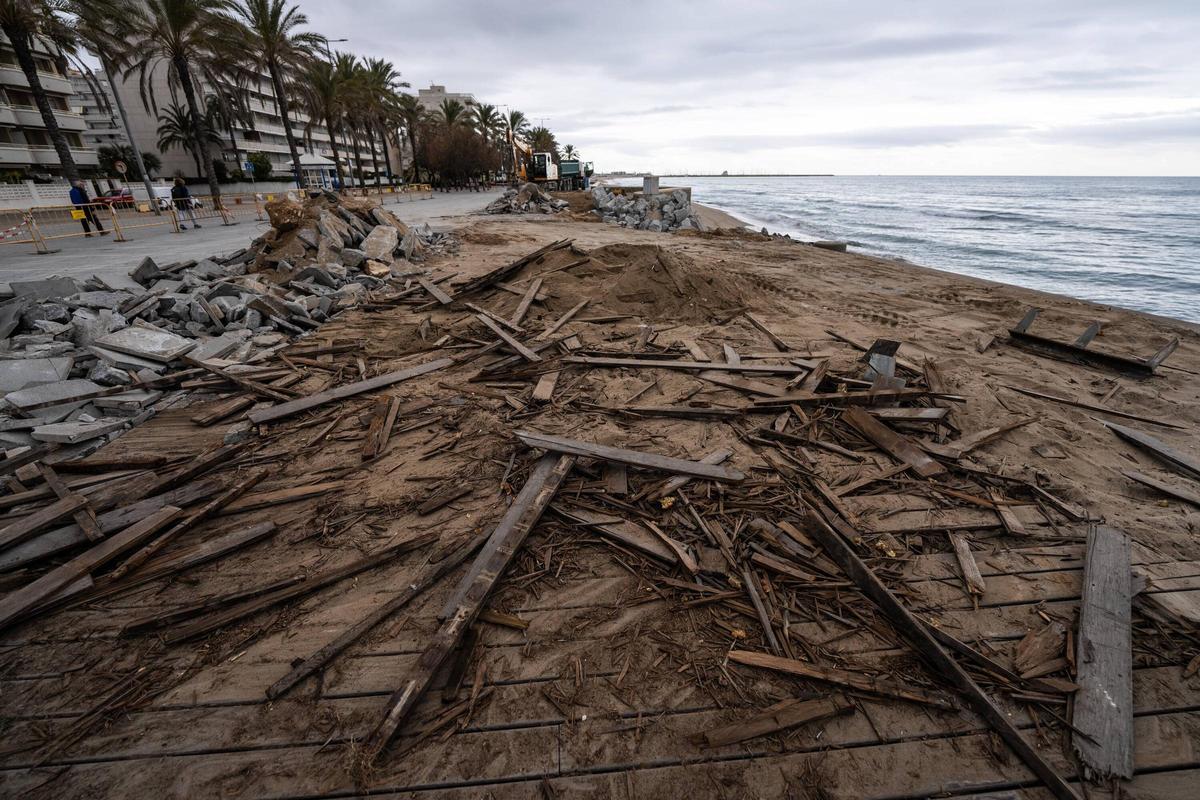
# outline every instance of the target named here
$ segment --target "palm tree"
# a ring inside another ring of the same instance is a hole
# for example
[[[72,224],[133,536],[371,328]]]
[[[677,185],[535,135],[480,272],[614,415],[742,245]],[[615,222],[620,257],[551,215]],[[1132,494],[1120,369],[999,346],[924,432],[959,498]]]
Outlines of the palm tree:
[[[124,103],[116,81],[116,72],[127,50],[118,25],[114,27],[114,21],[125,19],[130,10],[128,0],[68,0],[65,5],[74,18],[73,27],[78,37],[98,59],[108,82],[108,93],[101,90],[87,64],[77,64],[90,83],[95,83],[93,93],[105,108],[109,106],[107,98],[110,92],[127,138],[132,143],[133,139]],[[136,173],[140,175],[154,214],[161,215],[159,205],[153,201],[155,195],[150,176],[155,169],[137,147],[129,147]]]
[[[33,50],[36,41],[64,50],[74,49],[74,38],[70,29],[60,14],[62,4],[56,0],[0,0],[0,27],[14,51],[18,64],[25,76],[49,138],[55,149],[65,177],[72,182],[79,180],[80,174],[65,136],[60,128],[39,77]]]
[[[518,110],[511,110],[504,121],[506,127],[513,135],[518,136],[524,135],[529,129],[529,123],[524,113]]]
[[[237,0],[232,9],[244,24],[244,43],[254,69],[260,72],[265,70],[269,74],[278,112],[281,117],[292,162],[294,176],[298,187],[303,187],[303,173],[300,154],[290,120],[290,107],[286,78],[299,72],[304,62],[321,42],[321,38],[317,33],[297,30],[308,23],[307,17],[296,6],[288,7],[287,0]]]
[[[199,126],[208,142],[219,145],[221,141],[220,135],[215,127],[203,122],[198,126],[192,120],[190,111],[173,102],[158,117],[159,124],[157,128],[157,147],[161,153],[176,147],[184,149],[194,160],[198,177],[203,174],[201,163],[202,149],[196,146],[195,135]]]
[[[439,112],[441,116],[441,121],[447,128],[451,128],[465,121],[466,108],[460,101],[450,98],[445,98],[439,106]]]
[[[345,189],[345,177],[337,146],[337,133],[341,127],[343,117],[341,76],[331,63],[314,59],[308,62],[296,86],[299,92],[298,99],[300,105],[309,119],[306,125],[306,136],[310,137],[314,122],[324,125],[328,133],[340,189]]]
[[[427,112],[420,104],[417,98],[409,94],[400,94],[397,101],[397,114],[404,128],[413,156],[413,182],[420,182],[418,146],[418,135],[420,127],[427,117]]]
[[[391,63],[383,59],[365,59],[360,74],[363,91],[363,99],[366,104],[365,112],[368,122],[367,130],[374,160],[374,132],[378,131],[382,137],[385,161],[390,161],[388,139],[397,126],[398,120],[397,106],[399,89],[409,87],[408,83],[400,80],[400,74]],[[379,169],[375,168],[376,186],[380,183]]]
[[[542,125],[531,129],[527,132],[530,144],[534,152],[540,152],[551,153],[557,161],[558,153],[558,146],[554,136],[550,130]]]
[[[503,129],[504,121],[494,105],[481,104],[474,107],[473,121],[476,128],[485,141],[491,142],[494,134]]]
[[[578,153],[573,145],[569,144],[564,146],[563,154],[564,158],[568,159],[572,159],[576,157]]]
[[[334,70],[338,77],[339,88],[338,101],[342,109],[343,133],[347,133],[354,160],[354,168],[358,174],[360,188],[365,189],[365,178],[361,158],[361,152],[358,133],[363,125],[365,116],[364,97],[366,93],[361,67],[357,56],[347,53],[337,52],[334,59]]]
[[[224,12],[232,6],[230,0],[141,0],[128,15],[130,38],[128,50],[131,54],[125,75],[138,74],[141,97],[146,108],[157,110],[157,102],[151,85],[159,67],[164,67],[173,99],[177,90],[182,90],[189,114],[189,121],[195,126],[194,137],[215,208],[220,208],[220,190],[210,152],[211,136],[203,130],[204,116],[201,106],[202,86],[217,86],[233,62],[231,51],[238,26]]]

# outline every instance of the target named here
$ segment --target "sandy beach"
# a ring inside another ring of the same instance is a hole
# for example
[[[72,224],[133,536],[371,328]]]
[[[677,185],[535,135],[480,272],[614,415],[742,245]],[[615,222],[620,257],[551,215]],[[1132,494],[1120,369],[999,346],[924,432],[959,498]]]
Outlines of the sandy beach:
[[[390,441],[378,456],[361,456],[381,408],[371,394],[259,426],[230,470],[270,469],[256,493],[334,482],[326,494],[222,516],[173,543],[166,555],[184,554],[217,533],[273,521],[280,532],[211,563],[60,610],[6,632],[2,707],[10,749],[0,763],[6,796],[339,797],[370,791],[389,797],[958,797],[1051,795],[963,701],[952,709],[846,688],[847,706],[808,725],[739,743],[704,744],[702,736],[776,703],[828,697],[828,684],[731,663],[729,651],[768,648],[742,578],[701,535],[716,522],[759,571],[752,578],[795,659],[949,694],[880,613],[814,549],[785,568],[755,519],[791,520],[794,482],[820,481],[862,535],[864,557],[923,619],[1011,668],[1039,640],[1046,679],[1015,699],[1005,678],[978,678],[1043,758],[1078,786],[1067,730],[1056,722],[1074,689],[1070,629],[1080,612],[1087,533],[1097,523],[1126,532],[1151,588],[1193,609],[1200,567],[1200,508],[1128,479],[1130,469],[1187,492],[1197,485],[1106,428],[1120,422],[1200,458],[1200,331],[1193,325],[747,231],[727,213],[701,208],[705,232],[651,233],[601,223],[574,200],[566,213],[448,218],[460,247],[423,265],[449,291],[551,244],[570,239],[463,304],[381,291],[305,338],[326,347],[354,343],[353,352],[296,358],[300,395],[448,357],[454,363],[386,390],[400,410]],[[494,527],[537,459],[513,434],[525,430],[694,461],[726,448],[744,486],[701,479],[653,504],[643,496],[668,474],[583,460],[503,577],[458,667],[423,698],[386,755],[365,769],[361,753],[389,698],[429,645],[459,572],[424,592],[286,695],[267,702],[265,692],[298,663],[419,578],[424,566]],[[1138,599],[1132,645],[1136,774],[1124,796],[1182,799],[1195,789],[1200,695],[1194,627]],[[754,407],[821,363],[825,394],[862,390],[863,350],[878,339],[900,341],[895,372],[915,388],[941,378],[923,409],[955,395],[943,425],[893,424],[949,470],[929,481],[849,429],[838,405]],[[183,640],[127,632],[137,620],[344,565],[392,540],[429,535],[434,543],[315,593]],[[220,444],[239,418],[201,427],[191,417],[226,396],[207,392],[160,414],[95,454],[108,465],[150,453],[192,458]],[[1152,377],[1140,377],[1041,356],[1010,344],[1007,332],[1033,307],[1044,309],[1030,330],[1069,343],[1096,320],[1103,324],[1090,349],[1147,358],[1177,336],[1180,345]],[[596,531],[620,521],[656,524],[707,561],[698,575]],[[723,384],[690,371],[650,366],[600,370],[585,359],[606,356],[774,367],[784,375],[747,374]],[[521,361],[476,321],[482,307],[526,346],[565,341]],[[987,588],[968,592],[949,535],[964,534]],[[608,521],[589,526],[566,516],[567,499]],[[660,416],[631,407],[701,409],[715,417]],[[1085,409],[1020,393],[1021,388],[1093,406]],[[1013,426],[967,447],[974,434]],[[534,397],[550,372],[549,400]]]

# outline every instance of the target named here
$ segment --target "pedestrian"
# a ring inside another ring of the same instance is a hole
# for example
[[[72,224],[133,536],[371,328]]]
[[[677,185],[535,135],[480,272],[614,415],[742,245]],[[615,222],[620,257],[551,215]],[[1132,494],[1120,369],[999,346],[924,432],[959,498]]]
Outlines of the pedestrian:
[[[92,201],[87,192],[83,180],[77,180],[73,184],[69,194],[72,204],[77,208],[81,209],[84,216],[80,220],[86,237],[92,237],[90,224],[94,224],[101,236],[107,235],[107,231],[103,227],[95,215],[92,205]]]
[[[187,215],[195,228],[199,229],[202,227],[198,222],[195,216],[192,206],[192,201],[189,190],[182,177],[176,177],[171,192],[171,196],[177,210]],[[180,230],[187,230],[187,225],[179,224]]]

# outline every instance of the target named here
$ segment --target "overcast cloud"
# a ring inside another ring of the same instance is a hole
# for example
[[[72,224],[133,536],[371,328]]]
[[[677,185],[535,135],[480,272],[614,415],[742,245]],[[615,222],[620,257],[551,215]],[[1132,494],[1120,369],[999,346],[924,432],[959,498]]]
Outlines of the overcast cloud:
[[[480,0],[381,2],[377,0],[299,0],[315,29],[331,38],[350,38],[341,48],[392,60],[415,89],[435,82],[500,106],[521,109],[605,170],[930,174],[1200,175],[1200,1],[1177,2],[905,0],[838,2],[710,2],[706,0],[631,2],[511,4]]]

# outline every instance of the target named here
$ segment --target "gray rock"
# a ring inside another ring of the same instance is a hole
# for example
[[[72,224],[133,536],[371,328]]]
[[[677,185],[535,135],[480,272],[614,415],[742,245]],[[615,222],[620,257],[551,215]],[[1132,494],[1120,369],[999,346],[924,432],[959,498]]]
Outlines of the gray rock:
[[[325,286],[331,288],[338,288],[338,282],[328,271],[320,267],[310,266],[301,271],[295,278],[296,281],[307,281]],[[356,251],[348,249],[343,251],[343,255],[348,252],[356,252],[361,254],[361,251]]]
[[[50,383],[65,380],[70,373],[74,364],[74,358],[70,356],[27,359],[0,360],[0,393],[16,391],[32,385]]]
[[[399,231],[389,225],[376,225],[363,241],[361,249],[364,253],[367,259],[377,260],[390,265],[393,261],[393,255],[400,241]]]
[[[100,384],[108,386],[125,385],[132,383],[132,379],[127,372],[111,365],[102,360],[97,360],[88,373],[88,379]]]
[[[350,268],[358,268],[367,259],[367,254],[362,250],[354,248],[344,248],[341,252],[340,259],[342,264]]]
[[[130,274],[131,278],[140,284],[147,285],[160,275],[160,271],[153,259],[147,255]]]
[[[43,300],[58,299],[79,293],[83,286],[77,281],[70,278],[54,276],[49,278],[29,281],[10,281],[9,285],[14,297],[30,297],[37,300]]]
[[[134,297],[129,292],[91,291],[77,294],[66,299],[67,302],[78,306],[96,309],[104,309],[115,310],[124,302]]]
[[[247,309],[242,322],[246,329],[255,330],[262,326],[263,316],[260,312],[252,309]]]

